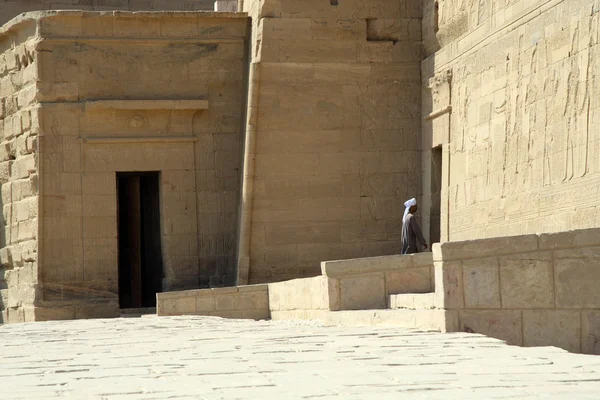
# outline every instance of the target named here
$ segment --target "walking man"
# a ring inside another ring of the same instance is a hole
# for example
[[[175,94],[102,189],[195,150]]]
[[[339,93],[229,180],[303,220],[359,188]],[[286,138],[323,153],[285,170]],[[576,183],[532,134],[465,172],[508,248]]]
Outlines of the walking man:
[[[402,254],[411,254],[418,253],[417,240],[426,250],[428,246],[423,236],[420,228],[414,216],[418,209],[416,198],[412,198],[404,203],[405,207],[402,229]]]

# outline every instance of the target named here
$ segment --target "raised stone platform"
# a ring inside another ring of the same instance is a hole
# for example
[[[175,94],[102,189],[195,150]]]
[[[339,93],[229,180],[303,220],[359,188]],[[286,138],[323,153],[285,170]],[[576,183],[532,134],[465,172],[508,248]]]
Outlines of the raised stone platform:
[[[557,346],[573,352],[600,354],[600,230],[590,229],[551,234],[516,236],[433,245],[433,252],[407,256],[393,256],[322,262],[322,276],[262,285],[264,296],[268,296],[268,302],[261,303],[262,311],[259,318],[317,320],[327,325],[392,325],[449,332],[461,331],[482,333],[519,346]],[[183,312],[174,293],[158,294],[159,303],[167,299],[174,301],[169,315],[197,314],[230,317],[227,311],[214,309]],[[243,286],[236,289],[225,289],[224,296],[237,296],[236,291],[250,290]],[[194,295],[210,296],[217,291],[199,291]],[[158,315],[167,315],[160,306]]]
[[[196,315],[217,316],[225,318],[262,319],[269,319],[268,285],[251,285],[246,286],[200,290],[195,290],[161,293],[157,295],[157,314],[162,316],[185,315]]]

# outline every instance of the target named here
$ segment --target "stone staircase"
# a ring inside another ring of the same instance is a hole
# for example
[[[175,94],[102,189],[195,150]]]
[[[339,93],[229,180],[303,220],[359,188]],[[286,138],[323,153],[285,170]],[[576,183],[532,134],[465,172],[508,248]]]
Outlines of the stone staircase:
[[[273,284],[269,284],[269,304],[272,319],[311,319],[318,320],[327,325],[357,326],[368,325],[392,325],[446,332],[456,328],[447,324],[453,320],[445,309],[435,308],[435,289],[432,253],[422,253],[408,256],[391,256],[322,262],[322,276],[314,278],[301,279]]]
[[[223,317],[227,318],[264,317],[279,320],[299,319],[306,320],[316,320],[327,325],[358,326],[367,325],[392,325],[442,331],[447,331],[447,310],[435,308],[435,290],[432,252],[412,255],[398,255],[346,260],[328,261],[321,263],[322,275],[318,277],[292,280],[264,285],[254,285],[239,287],[168,293],[158,294],[158,315],[180,315],[191,314]]]
[[[447,310],[435,308],[435,292],[425,293],[400,293],[387,295],[386,308],[345,310],[331,311],[317,319],[328,325],[353,326],[370,326],[374,325],[391,326],[399,326],[445,332],[449,330],[446,324],[448,316]]]
[[[476,332],[503,340],[512,345],[529,346],[556,346],[575,352],[600,354],[600,297],[598,289],[600,282],[600,228],[535,235],[526,235],[434,244],[433,252],[402,256],[398,255],[322,262],[320,276],[267,284],[158,294],[158,315],[208,315],[229,318],[245,318],[283,320],[316,320],[327,325],[389,325],[445,332]]]

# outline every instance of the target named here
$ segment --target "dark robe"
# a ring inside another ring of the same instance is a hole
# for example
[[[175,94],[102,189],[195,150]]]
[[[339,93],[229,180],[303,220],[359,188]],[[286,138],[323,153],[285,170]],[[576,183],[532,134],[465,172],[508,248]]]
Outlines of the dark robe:
[[[422,246],[426,243],[416,219],[413,214],[409,213],[403,221],[402,234],[402,250],[401,254],[411,254],[418,253],[419,249],[417,245],[417,240]]]

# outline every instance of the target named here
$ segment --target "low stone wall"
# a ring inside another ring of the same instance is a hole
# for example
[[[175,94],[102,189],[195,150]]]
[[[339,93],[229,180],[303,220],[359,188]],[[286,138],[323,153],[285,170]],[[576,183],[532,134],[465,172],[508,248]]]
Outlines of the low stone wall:
[[[162,316],[195,315],[214,316],[225,318],[256,319],[270,319],[268,285],[263,285],[257,285],[198,290],[193,290],[161,293],[157,294],[157,315]]]
[[[399,255],[323,262],[321,266],[323,275],[338,281],[340,310],[379,309],[388,307],[388,298],[390,294],[415,293],[423,293],[432,292],[434,288],[433,275],[433,264],[432,253],[422,253],[413,255]]]
[[[333,311],[340,310],[339,285],[337,280],[329,278],[325,276],[317,276],[319,277],[292,280],[277,283],[269,284],[269,306],[272,314],[278,312],[302,310],[322,310]]]
[[[330,311],[385,309],[390,294],[407,293],[424,293],[433,291],[433,261],[431,252],[406,256],[390,256],[322,262],[322,275],[314,278],[299,279],[269,284],[202,290],[196,290],[161,293],[157,295],[157,312],[158,316],[173,315],[202,315],[235,318],[310,319],[331,320]]]
[[[25,320],[20,322],[47,321],[80,319],[103,318],[118,318],[121,314],[118,302],[110,300],[103,301],[99,300],[89,301],[90,302],[80,301],[56,302],[46,302],[43,307],[37,307],[29,309],[32,313],[30,319],[27,319],[28,309],[25,309]]]
[[[458,330],[471,331],[502,339],[513,345],[534,346],[557,346],[573,352],[600,354],[600,229],[590,229],[549,234],[507,237],[461,242],[452,242],[434,245],[433,252],[435,268],[436,292],[435,296],[436,306],[454,312],[458,319]]]
[[[406,256],[389,256],[321,262],[322,276],[295,280],[269,284],[269,303],[273,319],[298,318],[305,319],[319,316],[327,311],[385,309],[390,294],[409,293],[424,293],[433,291],[433,263],[431,252]]]

